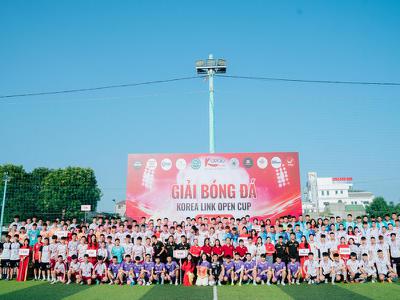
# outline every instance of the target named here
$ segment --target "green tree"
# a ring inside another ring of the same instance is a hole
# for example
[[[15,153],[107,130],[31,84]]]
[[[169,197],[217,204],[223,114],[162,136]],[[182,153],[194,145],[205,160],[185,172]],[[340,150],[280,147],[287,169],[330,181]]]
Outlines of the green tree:
[[[371,203],[371,204],[366,207],[366,212],[371,216],[382,216],[382,217],[386,214],[390,214],[391,212],[391,208],[389,204],[387,203],[383,197],[375,197]]]
[[[50,216],[57,217],[61,216],[66,218],[77,217],[82,217],[84,213],[80,212],[80,205],[88,204],[92,206],[92,210],[96,210],[97,203],[100,199],[101,195],[100,189],[98,188],[96,179],[93,170],[88,168],[68,167],[69,168],[55,170],[47,175],[44,180],[41,189],[39,197],[39,206],[44,214]]]

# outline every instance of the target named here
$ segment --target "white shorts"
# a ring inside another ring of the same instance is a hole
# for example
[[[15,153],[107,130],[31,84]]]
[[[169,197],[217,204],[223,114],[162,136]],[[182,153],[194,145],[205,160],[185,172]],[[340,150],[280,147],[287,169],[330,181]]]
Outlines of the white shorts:
[[[207,286],[208,284],[208,277],[204,277],[206,278],[197,278],[196,283],[197,286]]]

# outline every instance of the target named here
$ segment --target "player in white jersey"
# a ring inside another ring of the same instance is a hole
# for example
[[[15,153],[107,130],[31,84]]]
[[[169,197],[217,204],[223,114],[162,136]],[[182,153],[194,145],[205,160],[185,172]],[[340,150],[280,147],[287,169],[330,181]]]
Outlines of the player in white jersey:
[[[78,260],[77,255],[72,255],[71,257],[71,261],[69,265],[69,268],[67,274],[68,280],[67,284],[70,284],[74,278],[76,281],[80,274],[79,275],[80,269],[80,263]]]
[[[135,244],[132,249],[132,257],[140,257],[140,261],[143,261],[146,253],[146,249],[145,248],[142,244],[142,238],[140,237],[139,236],[136,240]]]
[[[332,265],[334,273],[334,279],[332,282],[333,285],[335,282],[339,282],[343,281],[346,282],[347,280],[347,275],[346,266],[344,262],[340,257],[338,253],[334,253],[333,256],[333,260]]]
[[[329,280],[332,282],[334,282],[334,278],[335,278],[331,259],[330,258],[328,252],[323,252],[322,254],[322,258],[320,262],[320,282],[325,282],[326,284]]]
[[[77,250],[79,243],[79,242],[77,239],[77,234],[73,232],[71,241],[68,242],[67,249],[68,250],[67,257],[68,262],[70,262],[73,255],[77,256],[78,252]]]
[[[6,275],[6,279],[10,278],[9,277],[10,267],[11,244],[11,236],[9,235],[7,235],[4,244],[3,242],[3,247],[1,255],[0,276],[0,280],[1,278],[2,280],[4,272]]]
[[[371,280],[371,282],[375,282],[377,277],[377,274],[375,265],[374,261],[370,260],[367,253],[363,253],[365,254],[362,254],[362,258],[360,262],[360,267],[361,275],[360,275],[365,281],[367,280]]]
[[[92,275],[93,265],[90,261],[89,263],[89,258],[88,254],[85,254],[84,256],[84,260],[81,264],[80,262],[79,273],[80,273],[78,278],[77,279],[77,283],[83,284],[85,282],[88,284],[86,285],[91,285],[92,279]]]
[[[393,279],[397,278],[397,275],[386,259],[385,260],[384,254],[382,250],[378,250],[377,253],[377,257],[375,261],[376,266],[378,275],[378,279],[382,282],[386,280],[391,283]]]
[[[77,245],[78,261],[81,262],[84,260],[84,256],[86,253],[88,246],[88,244],[86,242],[86,238],[84,237],[82,237],[78,246]]]
[[[60,242],[57,246],[57,256],[62,256],[64,261],[66,261],[67,257],[67,244],[66,237],[61,237],[61,244]]]
[[[355,282],[360,282],[364,280],[360,277],[361,273],[360,267],[360,263],[357,259],[357,255],[355,252],[351,252],[350,257],[351,258],[347,260],[347,265],[346,263],[348,278],[352,283]]]
[[[51,270],[50,261],[51,253],[50,249],[49,240],[48,238],[44,238],[43,243],[39,250],[39,255],[40,269],[42,273],[43,281],[46,280],[46,274],[47,276],[47,280],[50,281],[50,272],[51,274],[50,268]]]
[[[319,265],[318,261],[314,258],[314,255],[311,251],[308,255],[308,259],[306,260],[305,260],[303,268],[305,272],[305,280],[309,283],[307,284],[319,283],[319,276],[318,278],[319,270]]]
[[[126,235],[125,239],[123,243],[121,243],[121,245],[124,249],[124,258],[127,255],[132,255],[132,250],[134,246],[132,242],[131,237],[130,235]]]
[[[98,260],[93,269],[92,279],[96,281],[96,284],[102,284],[107,282],[108,281],[107,274],[107,267],[102,256],[98,256]]]
[[[10,281],[13,277],[13,273],[17,274],[17,272],[19,265],[20,258],[19,255],[19,250],[21,246],[21,245],[18,241],[19,236],[16,233],[12,239],[12,241],[10,247],[10,262],[9,260],[10,266],[9,277]]]
[[[55,264],[53,274],[53,278],[56,278],[50,283],[53,284],[54,284],[58,282],[65,283],[67,268],[66,270],[66,265],[62,256],[63,255],[59,255]]]

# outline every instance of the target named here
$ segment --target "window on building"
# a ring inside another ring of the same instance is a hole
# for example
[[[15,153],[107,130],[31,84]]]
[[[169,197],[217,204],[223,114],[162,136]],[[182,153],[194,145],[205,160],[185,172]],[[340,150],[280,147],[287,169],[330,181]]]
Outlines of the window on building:
[[[324,196],[324,191],[321,191],[321,195]]]
[[[327,196],[329,196],[329,191],[327,191]]]
[[[342,191],[341,189],[340,194],[343,194],[343,190]]]

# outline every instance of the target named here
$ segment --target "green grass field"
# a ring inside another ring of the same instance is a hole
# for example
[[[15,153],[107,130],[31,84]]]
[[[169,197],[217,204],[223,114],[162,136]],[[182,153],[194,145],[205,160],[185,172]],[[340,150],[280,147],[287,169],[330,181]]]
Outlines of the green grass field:
[[[213,287],[193,287],[171,286],[167,285],[161,286],[145,286],[141,287],[117,286],[110,286],[106,285],[96,286],[63,285],[59,284],[55,285],[39,282],[26,282],[22,283],[14,281],[10,282],[0,281],[0,299],[4,300],[9,299],[39,299],[43,300],[48,299],[56,300],[63,299],[81,299],[85,300],[98,299],[128,299],[132,300],[139,299],[213,299]],[[245,299],[250,299],[254,300],[261,299],[319,299],[323,300],[332,299],[350,300],[365,299],[400,299],[400,284],[389,284],[369,283],[367,284],[340,284],[333,286],[328,284],[316,286],[303,285],[297,286],[245,286],[239,287],[223,286],[217,288],[217,298],[222,300]]]

